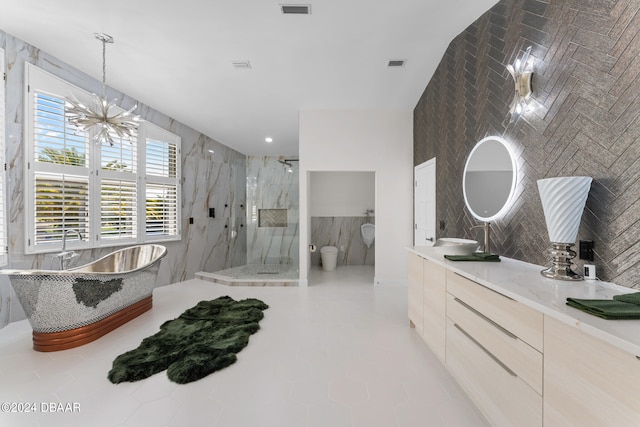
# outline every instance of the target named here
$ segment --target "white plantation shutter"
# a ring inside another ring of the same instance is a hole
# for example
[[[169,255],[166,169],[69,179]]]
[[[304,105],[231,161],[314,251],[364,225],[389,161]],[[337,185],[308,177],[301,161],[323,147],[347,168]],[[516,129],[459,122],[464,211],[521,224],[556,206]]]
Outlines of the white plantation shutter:
[[[103,179],[101,185],[100,238],[105,239],[135,238],[137,234],[137,194],[135,181],[118,181]]]
[[[160,141],[149,138],[147,138],[146,145],[146,174],[158,177],[176,178],[177,144],[165,141]]]
[[[169,235],[178,235],[178,219],[177,190],[175,185],[147,184],[146,189],[146,224],[145,231],[148,236]]]
[[[72,94],[79,99],[86,99],[89,94],[70,84],[28,63],[25,72],[28,131],[27,135],[25,175],[26,187],[32,191],[25,191],[26,253],[37,253],[61,250],[63,230],[73,229],[81,234],[81,240],[76,233],[67,234],[67,248],[78,249],[180,239],[180,137],[147,122],[142,122],[139,132],[139,140],[143,142],[114,139],[113,144],[95,144],[91,135],[73,128],[65,118],[65,97]]]
[[[34,92],[34,140],[33,161],[57,164],[87,167],[87,159],[89,148],[88,140],[84,134],[70,127],[65,118],[64,99],[39,92]]]
[[[62,241],[63,229],[72,229],[78,231],[85,239],[89,231],[89,184],[87,178],[67,175],[36,173],[34,186],[35,194],[35,245]],[[72,238],[77,239],[76,234]]]
[[[114,145],[106,144],[98,145],[100,152],[100,203],[100,214],[99,218],[100,228],[99,236],[102,245],[108,244],[113,246],[114,242],[127,243],[137,243],[138,229],[138,164],[137,157],[138,149],[136,140],[130,141],[114,138]]]
[[[79,248],[85,246],[89,238],[90,224],[90,170],[88,161],[91,147],[86,136],[69,126],[65,116],[65,103],[63,98],[35,88],[28,94],[33,118],[32,135],[33,141],[28,159],[28,188],[32,188],[27,197],[31,198],[28,205],[33,207],[33,215],[27,215],[28,246],[33,250],[60,248],[64,230],[74,230],[81,234],[81,240],[76,233],[69,237],[69,242],[80,240]]]
[[[156,126],[145,126],[146,137],[145,152],[145,234],[148,239],[161,238],[169,236],[180,237],[179,219],[180,215],[180,163],[179,159],[180,149],[180,138]]]
[[[6,174],[5,167],[5,136],[6,132],[5,125],[5,85],[0,83],[0,266],[5,266],[8,262],[7,246],[8,244],[7,234],[6,195],[6,183],[5,178]],[[4,51],[0,48],[0,72],[3,76],[5,72],[4,55]]]
[[[100,152],[101,169],[118,172],[122,172],[136,174],[138,169],[137,162],[137,140],[130,141],[114,138],[114,143],[112,146],[108,144],[104,144],[100,146]]]

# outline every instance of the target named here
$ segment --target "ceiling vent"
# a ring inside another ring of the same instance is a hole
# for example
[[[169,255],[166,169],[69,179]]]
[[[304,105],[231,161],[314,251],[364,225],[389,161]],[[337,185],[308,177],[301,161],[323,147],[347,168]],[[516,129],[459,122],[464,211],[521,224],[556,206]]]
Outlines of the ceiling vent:
[[[250,62],[247,60],[238,60],[232,62],[233,67],[237,69],[250,69],[252,68]]]
[[[389,60],[388,63],[388,67],[403,67],[405,64],[406,60]]]
[[[288,14],[307,15],[311,15],[311,5],[300,5],[284,4],[280,4],[282,14]]]

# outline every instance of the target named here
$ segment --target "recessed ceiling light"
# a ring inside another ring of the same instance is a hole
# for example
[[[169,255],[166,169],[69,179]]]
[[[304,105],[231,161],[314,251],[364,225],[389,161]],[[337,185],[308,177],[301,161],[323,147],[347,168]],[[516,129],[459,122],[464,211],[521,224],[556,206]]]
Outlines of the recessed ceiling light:
[[[273,142],[273,138],[269,137],[266,137],[265,140],[268,144],[269,143]]]
[[[210,149],[208,149],[208,152],[213,154],[214,152],[214,150]]]

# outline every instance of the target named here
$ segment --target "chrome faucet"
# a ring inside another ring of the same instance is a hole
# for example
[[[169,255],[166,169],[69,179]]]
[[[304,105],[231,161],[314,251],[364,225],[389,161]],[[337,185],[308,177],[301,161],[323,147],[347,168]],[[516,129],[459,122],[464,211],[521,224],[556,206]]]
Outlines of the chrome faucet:
[[[60,270],[66,270],[70,263],[74,260],[79,257],[79,254],[74,251],[66,251],[66,238],[69,233],[75,233],[80,241],[83,239],[83,235],[79,230],[73,229],[64,229],[62,237],[62,251],[54,256],[54,258],[58,258],[59,262]]]
[[[484,232],[484,249],[483,247],[484,252],[490,253],[490,222],[486,222],[481,225],[471,226],[471,230],[478,228],[483,230]]]
[[[83,239],[83,235],[82,234],[79,230],[73,229],[65,229],[64,231],[63,229],[62,244],[62,252],[66,252],[66,236],[70,233],[74,233],[78,236],[78,240],[82,240]]]

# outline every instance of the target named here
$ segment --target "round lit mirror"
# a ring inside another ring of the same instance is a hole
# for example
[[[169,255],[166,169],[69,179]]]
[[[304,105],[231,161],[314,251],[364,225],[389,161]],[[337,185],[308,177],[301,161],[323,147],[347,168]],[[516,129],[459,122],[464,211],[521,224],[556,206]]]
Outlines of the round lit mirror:
[[[467,207],[475,218],[481,221],[490,222],[502,216],[509,207],[515,190],[516,182],[516,164],[515,159],[504,139],[496,136],[491,136],[483,139],[476,144],[469,155],[466,162],[463,177],[463,190],[465,202]]]

